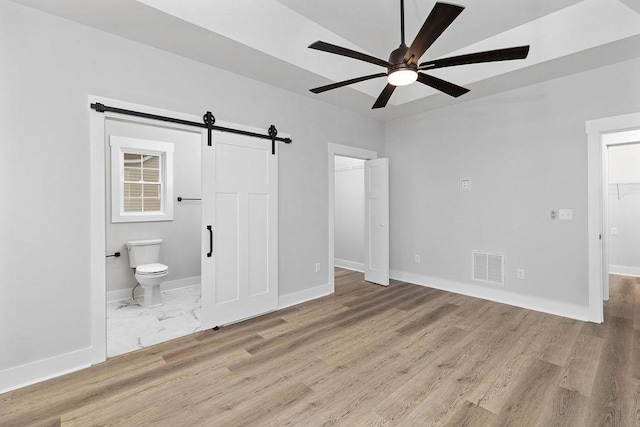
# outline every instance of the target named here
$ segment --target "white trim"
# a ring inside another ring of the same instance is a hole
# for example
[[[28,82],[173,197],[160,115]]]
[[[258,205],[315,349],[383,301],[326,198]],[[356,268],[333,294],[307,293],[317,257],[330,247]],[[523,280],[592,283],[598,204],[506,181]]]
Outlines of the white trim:
[[[377,159],[377,152],[370,150],[340,144],[328,143],[328,193],[329,204],[328,209],[329,237],[328,271],[329,285],[332,293],[335,292],[335,273],[334,275],[335,261],[335,217],[335,161],[334,156],[336,155],[362,159],[365,160]]]
[[[334,258],[334,266],[342,268],[360,272],[364,272],[364,263],[360,263],[341,259]]]
[[[335,172],[340,172],[347,171],[364,169],[365,167],[364,161],[362,164],[356,165],[336,166],[335,168]]]
[[[302,303],[308,301],[332,294],[334,291],[332,284],[325,284],[323,285],[303,290],[292,293],[279,296],[278,301],[278,310]]]
[[[106,266],[105,262],[106,232],[106,186],[105,147],[106,123],[104,115],[89,108],[90,124],[90,205],[91,212],[90,221],[90,287],[91,297],[90,302],[91,324],[91,351],[90,364],[96,364],[106,360]],[[97,98],[89,96],[88,103],[99,102]]]
[[[89,347],[49,358],[14,367],[0,371],[0,394],[46,380],[65,374],[89,367],[92,363],[92,356],[95,350]]]
[[[608,213],[606,208],[608,197],[608,185],[607,142],[603,140],[603,135],[640,128],[640,112],[595,120],[586,121],[588,165],[588,237],[589,307],[589,320],[598,323],[603,323],[603,299],[608,296],[608,275],[603,266],[608,266],[608,234],[602,231],[608,229]]]
[[[634,267],[615,265],[609,265],[608,273],[611,274],[621,275],[635,277],[640,277],[640,267]]]
[[[403,272],[395,270],[391,270],[391,277],[396,280],[469,296],[506,304],[527,309],[585,321],[589,321],[589,307],[545,299],[528,295],[516,294],[508,291],[503,288],[483,286],[464,283],[438,278]]]
[[[192,277],[174,280],[161,283],[161,291],[169,291],[197,286],[200,287],[201,279],[200,275]],[[133,288],[129,287],[130,288],[124,288],[108,291],[106,295],[106,302],[112,302],[131,298],[131,292]],[[143,292],[139,286],[136,292],[136,296],[142,295]]]

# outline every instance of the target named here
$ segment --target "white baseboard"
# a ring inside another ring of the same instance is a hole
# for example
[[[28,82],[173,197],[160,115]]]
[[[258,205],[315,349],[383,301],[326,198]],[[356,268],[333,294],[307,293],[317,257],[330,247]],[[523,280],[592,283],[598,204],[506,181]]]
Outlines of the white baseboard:
[[[364,272],[364,264],[336,258],[335,260],[334,258],[334,266],[360,272]]]
[[[468,284],[449,280],[393,270],[389,273],[393,279],[446,291],[483,299],[537,311],[584,321],[589,321],[589,307],[545,299],[532,296],[513,293],[501,287],[496,288],[479,285]]]
[[[88,347],[83,349],[18,366],[0,371],[0,394],[59,376],[91,366],[92,356],[92,348]]]
[[[615,265],[609,265],[609,274],[614,274],[628,276],[636,277],[640,277],[640,268],[636,267],[632,267]]]
[[[325,284],[320,286],[284,295],[279,296],[278,301],[278,309],[282,309],[288,307],[307,301],[329,295],[333,292],[333,287],[329,284]]]
[[[201,277],[199,276],[192,277],[163,282],[161,285],[161,291],[173,290],[201,284]],[[107,302],[117,301],[131,298],[131,292],[132,288],[125,288],[109,291],[107,291]],[[136,291],[136,296],[141,296],[143,292],[140,287]]]

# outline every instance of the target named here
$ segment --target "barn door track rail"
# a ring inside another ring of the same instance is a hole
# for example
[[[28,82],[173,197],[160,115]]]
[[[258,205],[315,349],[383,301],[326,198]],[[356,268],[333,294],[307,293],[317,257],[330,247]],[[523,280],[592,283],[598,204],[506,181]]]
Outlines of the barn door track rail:
[[[237,129],[220,126],[215,125],[215,116],[209,111],[203,116],[203,123],[189,121],[175,118],[136,111],[107,106],[101,103],[93,103],[89,106],[94,110],[101,113],[108,112],[168,122],[189,126],[204,128],[208,130],[208,145],[212,146],[212,130],[243,135],[263,139],[270,140],[272,144],[272,154],[275,155],[275,148],[276,142],[282,142],[286,144],[292,144],[291,138],[278,137],[276,127],[272,124],[268,130],[268,134],[263,134]]]

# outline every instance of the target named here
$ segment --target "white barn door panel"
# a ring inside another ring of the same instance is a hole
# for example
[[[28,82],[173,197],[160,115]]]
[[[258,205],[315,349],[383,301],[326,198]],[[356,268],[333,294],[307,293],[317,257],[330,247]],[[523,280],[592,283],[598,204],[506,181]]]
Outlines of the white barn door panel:
[[[239,321],[277,309],[278,291],[277,225],[278,221],[278,166],[277,155],[271,155],[271,144],[267,141],[240,135],[222,133],[216,134],[214,148],[204,146],[203,151],[216,152],[203,157],[203,205],[205,225],[212,225],[212,231],[204,230],[206,245],[212,240],[212,247],[203,248],[203,267],[202,282],[203,329]]]
[[[365,258],[365,280],[385,286],[389,285],[389,205],[388,158],[382,158],[365,161],[365,168]]]

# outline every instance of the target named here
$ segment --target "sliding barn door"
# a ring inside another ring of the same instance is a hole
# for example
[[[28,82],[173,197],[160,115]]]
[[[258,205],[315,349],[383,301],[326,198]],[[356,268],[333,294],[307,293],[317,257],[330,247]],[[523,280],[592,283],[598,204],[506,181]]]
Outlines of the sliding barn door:
[[[202,285],[203,329],[239,321],[277,309],[278,299],[278,243],[277,239],[278,209],[278,164],[277,155],[271,155],[271,142],[241,135],[214,133],[214,147],[203,146],[203,228]]]
[[[389,284],[389,194],[388,171],[388,159],[383,158],[365,161],[365,265],[364,272],[366,281],[386,286]]]

